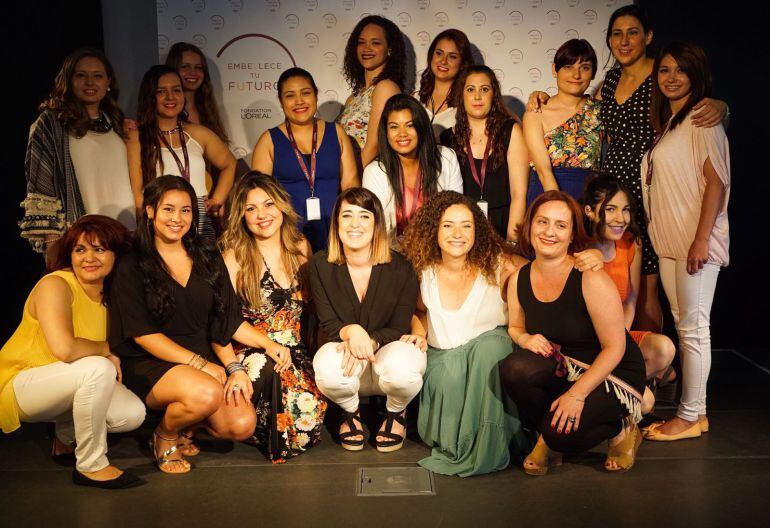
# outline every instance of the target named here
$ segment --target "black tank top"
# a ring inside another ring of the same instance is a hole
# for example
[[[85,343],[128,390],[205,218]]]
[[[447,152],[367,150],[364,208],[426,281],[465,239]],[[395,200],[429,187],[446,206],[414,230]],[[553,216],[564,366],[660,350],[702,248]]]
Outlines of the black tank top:
[[[536,298],[532,289],[530,274],[532,264],[528,264],[520,269],[517,284],[517,293],[519,302],[525,314],[526,331],[530,334],[541,334],[550,341],[560,345],[562,354],[591,365],[602,349],[584,300],[582,289],[582,272],[572,268],[561,294],[553,302],[541,302]],[[624,355],[612,374],[624,381],[642,393],[646,375],[643,357],[638,346],[626,330],[626,346]]]

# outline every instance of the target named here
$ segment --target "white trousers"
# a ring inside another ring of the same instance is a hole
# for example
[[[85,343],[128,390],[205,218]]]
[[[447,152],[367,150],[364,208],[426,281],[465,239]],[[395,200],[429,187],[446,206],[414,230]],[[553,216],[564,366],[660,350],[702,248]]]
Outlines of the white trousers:
[[[338,342],[328,342],[316,352],[313,363],[316,383],[321,392],[329,399],[348,412],[355,412],[359,406],[359,396],[382,395],[387,396],[386,409],[391,412],[401,412],[420,391],[426,366],[426,354],[411,344],[395,341],[381,347],[375,354],[374,363],[364,360],[359,360],[351,376],[344,376],[342,367],[343,353],[337,350]]]
[[[687,261],[660,257],[659,264],[661,281],[670,305],[678,333],[682,367],[682,394],[677,413],[678,417],[691,421],[697,420],[699,415],[706,415],[706,388],[711,366],[710,314],[720,267],[713,264],[705,264],[702,270],[694,275],[687,274]]]
[[[116,369],[110,361],[104,357],[88,356],[69,363],[58,362],[21,371],[13,380],[13,387],[22,422],[55,422],[57,439],[67,444],[76,443],[75,453],[78,472],[92,472],[102,469],[109,465],[107,457],[107,432],[126,432],[138,428],[145,419],[145,406],[137,396],[116,380]]]

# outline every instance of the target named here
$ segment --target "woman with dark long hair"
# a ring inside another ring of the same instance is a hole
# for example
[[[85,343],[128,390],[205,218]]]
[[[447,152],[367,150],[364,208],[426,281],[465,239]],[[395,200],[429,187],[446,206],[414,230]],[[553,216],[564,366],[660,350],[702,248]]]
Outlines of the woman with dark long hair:
[[[402,238],[410,218],[426,199],[441,190],[452,190],[462,193],[463,186],[457,158],[454,152],[448,148],[436,144],[426,111],[418,101],[409,95],[399,94],[390,98],[384,108],[378,131],[380,150],[379,158],[367,166],[363,173],[362,186],[372,191],[378,198],[383,207],[387,231],[392,240]]]
[[[159,176],[169,174],[178,176],[189,182],[195,189],[198,207],[201,211],[198,228],[199,234],[213,241],[215,237],[213,223],[215,218],[223,215],[225,202],[233,183],[236,161],[224,142],[214,133],[205,126],[183,122],[182,115],[186,102],[181,78],[177,71],[166,65],[157,65],[150,68],[143,77],[140,87],[137,115],[138,121],[138,131],[129,131],[128,142],[129,171],[137,209],[142,209],[142,188]],[[206,183],[207,163],[220,170],[217,184],[209,194]]]
[[[455,150],[461,169],[464,193],[475,200],[484,211],[499,235],[508,240],[515,241],[517,237],[516,227],[524,218],[528,168],[528,156],[522,128],[516,117],[510,114],[503,102],[499,83],[493,71],[487,66],[477,65],[468,67],[460,79],[461,94],[459,100],[455,126],[441,134],[441,143]]]
[[[337,121],[354,141],[360,153],[359,166],[364,168],[378,156],[378,133],[379,123],[384,105],[391,96],[406,90],[406,56],[403,34],[393,22],[379,15],[370,15],[361,19],[356,25],[348,39],[345,50],[343,73],[352,91]]]
[[[128,176],[128,167],[124,129],[124,115],[118,104],[118,84],[112,66],[103,52],[92,48],[81,48],[68,55],[56,78],[53,90],[39,108],[42,113],[31,127],[25,162],[25,172],[27,183],[27,195],[23,204],[26,214],[20,223],[22,236],[28,240],[36,251],[45,252],[49,243],[62,236],[67,227],[86,214],[101,214],[120,220],[128,229],[134,229],[136,223]]]

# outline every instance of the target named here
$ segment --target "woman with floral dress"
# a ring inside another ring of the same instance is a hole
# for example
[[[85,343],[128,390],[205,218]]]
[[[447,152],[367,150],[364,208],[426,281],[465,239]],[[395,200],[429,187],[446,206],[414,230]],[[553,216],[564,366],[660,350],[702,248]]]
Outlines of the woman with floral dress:
[[[257,424],[253,440],[273,463],[281,463],[318,443],[327,403],[315,385],[312,362],[301,339],[301,321],[308,296],[304,295],[301,268],[312,253],[309,244],[297,229],[297,215],[290,205],[290,198],[277,182],[269,176],[253,171],[244,176],[233,189],[232,212],[220,243],[231,280],[241,300],[244,319],[255,327],[264,337],[259,348],[235,346],[254,388],[253,400],[257,416]]]

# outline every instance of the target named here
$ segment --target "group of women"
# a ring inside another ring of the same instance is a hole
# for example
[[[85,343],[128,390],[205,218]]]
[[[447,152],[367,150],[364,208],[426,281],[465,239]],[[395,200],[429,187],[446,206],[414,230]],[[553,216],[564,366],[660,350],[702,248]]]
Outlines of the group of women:
[[[353,91],[337,123],[316,119],[318,88],[309,72],[293,67],[280,75],[277,91],[286,120],[258,138],[249,172],[239,177],[216,106],[204,55],[189,43],[173,46],[166,65],[152,66],[141,83],[137,122],[126,120],[116,103],[118,83],[106,57],[96,50],[79,50],[68,57],[31,133],[26,163],[28,188],[21,234],[46,256],[49,273],[31,291],[18,329],[0,352],[0,427],[10,433],[23,422],[55,421],[53,456],[74,458],[73,482],[107,489],[139,485],[142,480],[108,464],[106,433],[138,428],[148,408],[161,414],[150,444],[159,470],[171,474],[190,472],[201,428],[214,437],[254,443],[275,463],[283,462],[318,443],[329,401],[341,407],[340,445],[358,451],[368,443],[360,411],[361,396],[385,395],[385,414],[372,442],[381,453],[400,449],[407,434],[407,405],[419,399],[418,432],[432,453],[419,464],[439,473],[468,476],[502,469],[521,454],[526,473],[542,475],[568,455],[608,441],[607,471],[630,470],[642,437],[662,441],[696,437],[708,430],[705,389],[710,365],[709,315],[719,269],[728,264],[729,155],[722,121],[727,107],[711,98],[706,54],[693,43],[669,43],[654,60],[645,55],[653,30],[638,6],[625,6],[611,16],[606,41],[616,61],[595,97],[584,95],[597,70],[596,53],[585,40],[569,40],[554,55],[555,96],[534,93],[522,123],[506,110],[494,71],[472,61],[468,39],[459,29],[442,32],[433,41],[417,98],[403,93],[405,51],[398,26],[380,16],[367,16],[357,24],[346,47],[344,71]],[[651,388],[673,382],[674,344],[660,332],[651,276],[657,267],[677,325],[682,364],[682,400],[675,418],[640,430],[637,424],[655,403]]]

